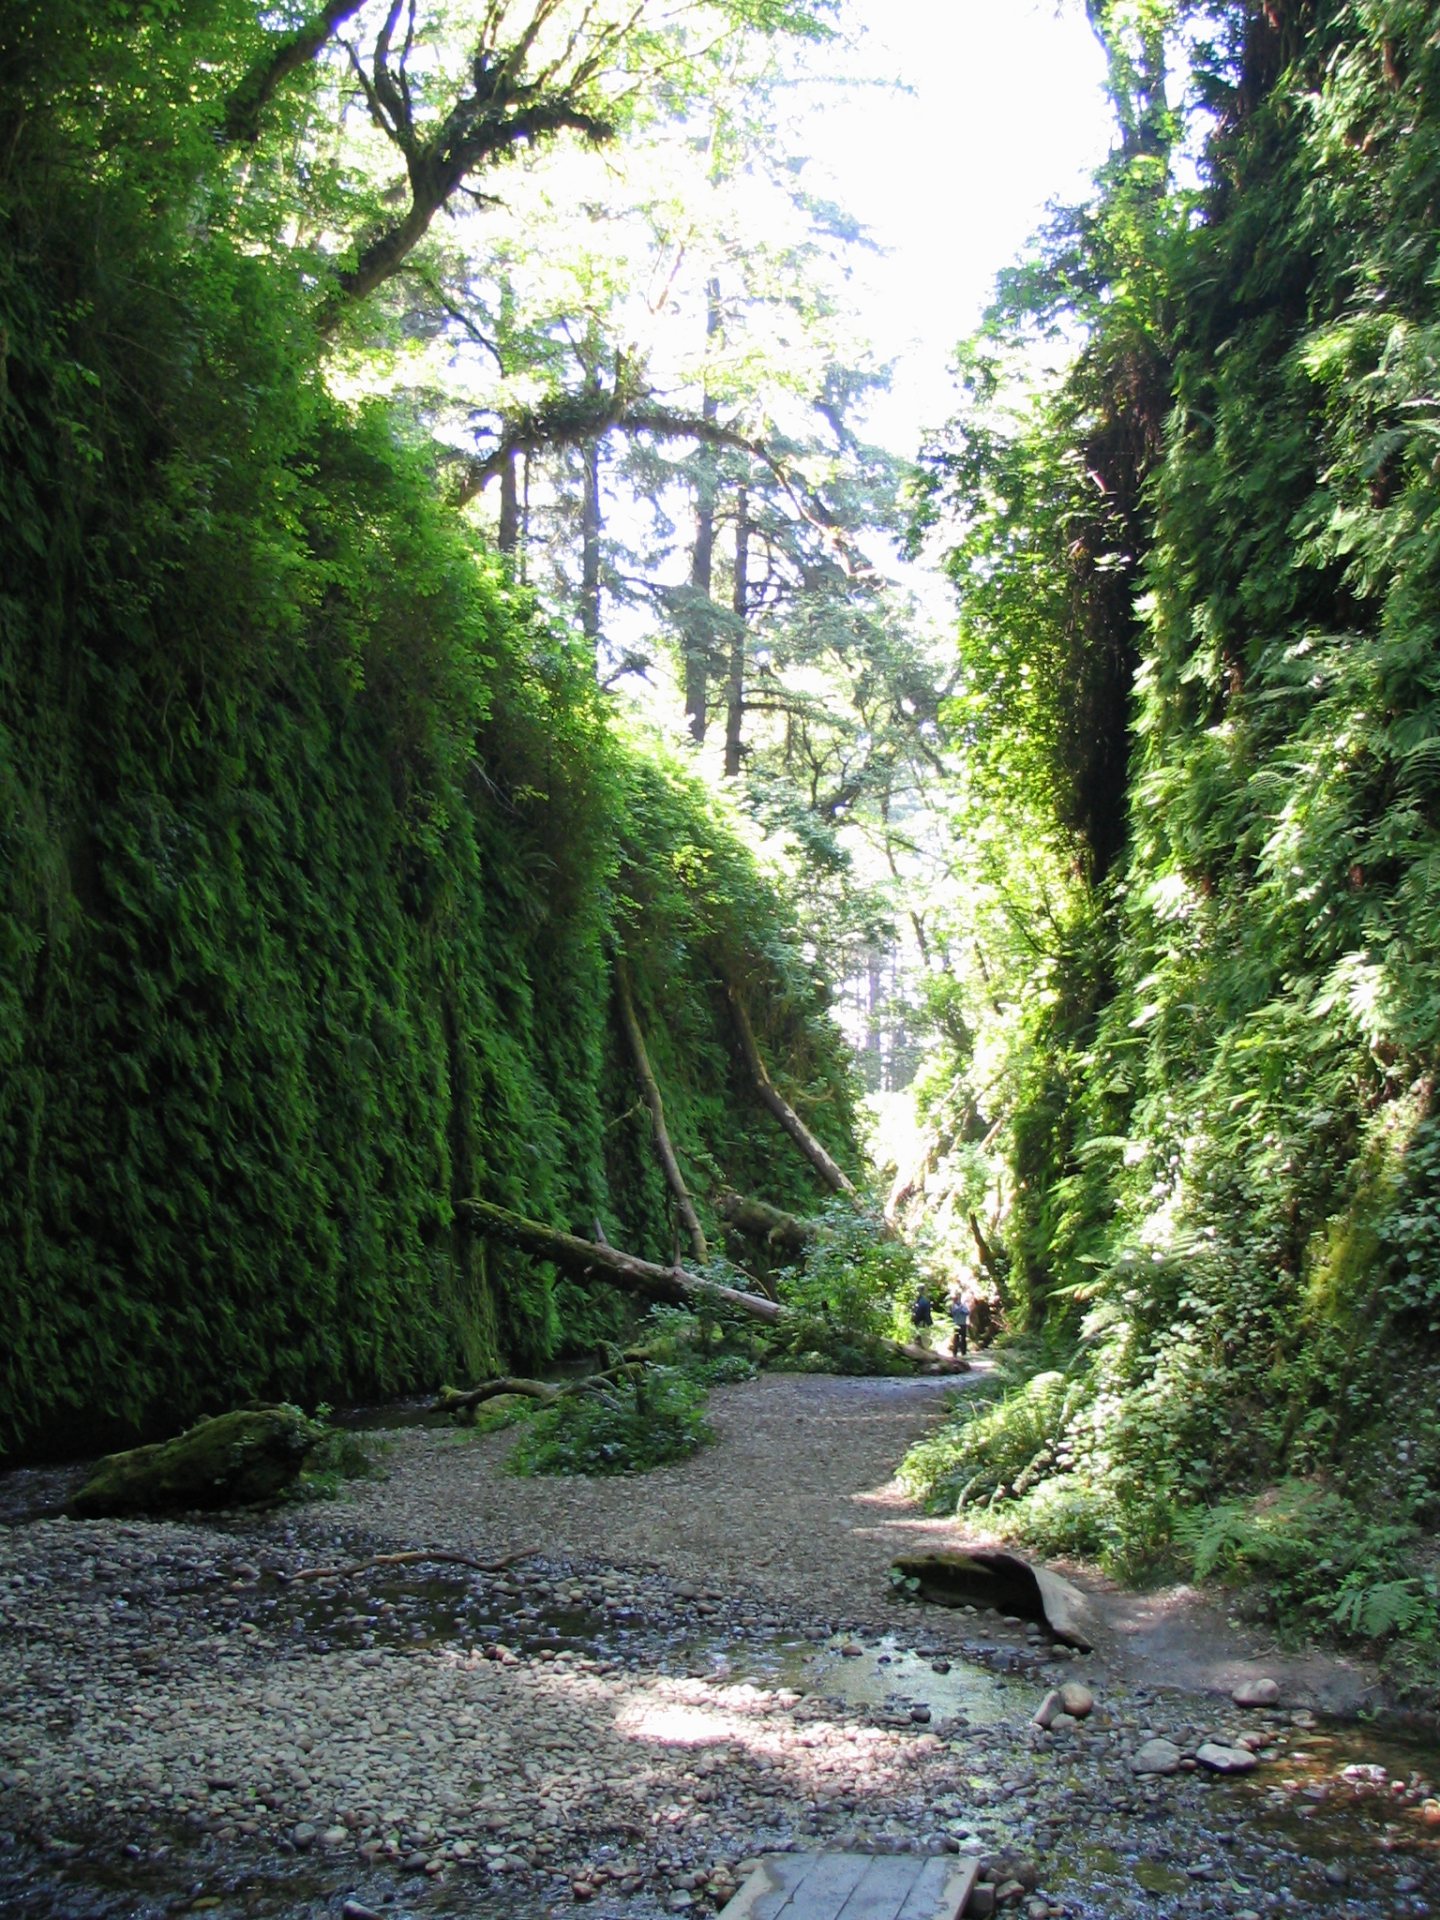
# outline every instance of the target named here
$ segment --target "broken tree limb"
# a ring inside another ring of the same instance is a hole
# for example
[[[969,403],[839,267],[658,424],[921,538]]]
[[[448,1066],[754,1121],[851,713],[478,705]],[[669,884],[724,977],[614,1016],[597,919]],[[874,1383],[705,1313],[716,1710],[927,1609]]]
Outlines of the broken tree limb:
[[[727,982],[726,990],[741,1050],[761,1101],[831,1189],[854,1198],[857,1191],[850,1179],[776,1088],[767,1071],[746,1009],[736,988]]]
[[[664,1267],[595,1242],[589,1242],[477,1199],[458,1203],[459,1211],[477,1231],[493,1236],[581,1277],[602,1279],[640,1297],[693,1308],[703,1300],[729,1306],[776,1326],[794,1320],[793,1310],[780,1303],[719,1284],[676,1267]],[[969,1371],[967,1361],[945,1357],[920,1343],[881,1341],[880,1346],[912,1362],[943,1372]]]
[[[444,1385],[438,1392],[433,1411],[453,1414],[469,1412],[486,1401],[507,1396],[531,1398],[542,1407],[550,1407],[563,1399],[623,1380],[633,1380],[650,1362],[645,1352],[638,1349],[625,1353],[614,1366],[557,1384],[528,1378],[505,1376],[483,1381],[467,1391]]]
[[[518,1550],[493,1561],[483,1562],[452,1552],[436,1550],[413,1550],[379,1555],[367,1560],[350,1564],[305,1569],[288,1576],[290,1584],[323,1578],[340,1578],[383,1567],[437,1563],[457,1565],[486,1574],[500,1572],[521,1560],[535,1556],[542,1550],[538,1547]]]
[[[1003,1277],[993,1249],[989,1243],[975,1212],[971,1210],[968,1214],[968,1220],[975,1243],[982,1268],[998,1284]]]
[[[579,1276],[596,1276],[640,1297],[689,1307],[704,1299],[731,1306],[775,1325],[786,1314],[777,1303],[696,1276],[681,1268],[662,1266],[597,1242],[591,1242],[551,1228],[482,1200],[459,1202],[460,1209],[478,1229]]]
[[[815,1237],[815,1223],[785,1212],[765,1202],[726,1191],[719,1195],[715,1203],[716,1212],[725,1223],[745,1238],[764,1241],[768,1246],[795,1253],[803,1252]]]
[[[667,1127],[662,1095],[651,1065],[635,1006],[627,964],[623,955],[616,954],[615,963],[616,993],[621,1020],[651,1116],[656,1151],[679,1216],[689,1236],[692,1255],[700,1265],[706,1264],[709,1256],[705,1235],[679,1165]]]
[[[461,1390],[448,1386],[441,1387],[435,1403],[435,1411],[449,1413],[469,1412],[487,1400],[507,1395],[521,1396],[535,1399],[543,1405],[551,1405],[561,1397],[561,1390],[544,1382],[514,1377],[502,1377],[483,1382],[471,1389]]]

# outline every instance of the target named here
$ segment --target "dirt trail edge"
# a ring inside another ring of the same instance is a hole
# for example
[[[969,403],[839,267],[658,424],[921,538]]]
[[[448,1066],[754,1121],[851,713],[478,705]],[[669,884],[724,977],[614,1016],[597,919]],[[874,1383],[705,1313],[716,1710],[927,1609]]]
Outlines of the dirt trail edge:
[[[764,1374],[759,1380],[713,1391],[710,1414],[719,1442],[678,1466],[634,1480],[518,1480],[499,1471],[512,1438],[500,1433],[459,1448],[430,1432],[401,1435],[387,1461],[388,1483],[363,1497],[366,1524],[387,1534],[490,1556],[540,1539],[549,1553],[661,1570],[674,1579],[752,1593],[788,1611],[904,1634],[919,1631],[950,1640],[973,1635],[973,1623],[939,1609],[896,1606],[887,1572],[896,1555],[977,1542],[982,1536],[950,1519],[925,1516],[903,1493],[893,1476],[908,1447],[941,1420],[961,1381]],[[1116,1682],[1226,1694],[1243,1680],[1273,1675],[1290,1703],[1348,1715],[1374,1704],[1379,1692],[1373,1672],[1329,1653],[1286,1655],[1265,1635],[1242,1627],[1218,1604],[1185,1585],[1137,1595],[1067,1563],[1058,1569],[1093,1599],[1103,1628],[1092,1664]]]

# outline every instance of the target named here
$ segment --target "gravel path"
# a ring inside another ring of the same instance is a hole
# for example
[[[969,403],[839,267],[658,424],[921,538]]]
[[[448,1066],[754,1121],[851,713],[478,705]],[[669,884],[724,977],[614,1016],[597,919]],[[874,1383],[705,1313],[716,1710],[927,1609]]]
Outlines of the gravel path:
[[[886,1569],[898,1552],[953,1540],[951,1523],[921,1517],[900,1492],[893,1475],[908,1446],[943,1416],[949,1392],[933,1379],[840,1379],[817,1375],[766,1374],[749,1383],[712,1390],[708,1414],[718,1442],[677,1465],[639,1478],[522,1480],[499,1472],[512,1436],[504,1432],[462,1444],[416,1429],[392,1438],[387,1483],[366,1497],[366,1523],[380,1532],[474,1552],[481,1558],[534,1545],[562,1558],[599,1556],[616,1565],[662,1569],[674,1578],[757,1595],[808,1615],[893,1622]]]
[[[732,1893],[747,1859],[774,1847],[986,1852],[995,1884],[1028,1920],[1070,1916],[1440,1913],[1439,1828],[1426,1825],[1426,1748],[1318,1727],[1290,1678],[1275,1709],[1240,1711],[1226,1698],[1138,1684],[1134,1620],[1094,1659],[1069,1659],[1019,1622],[892,1602],[885,1573],[896,1550],[953,1536],[907,1507],[890,1476],[906,1445],[941,1414],[945,1390],[930,1381],[848,1381],[772,1375],[712,1396],[719,1444],[679,1467],[636,1480],[519,1481],[497,1470],[509,1439],[413,1430],[387,1436],[386,1475],[339,1503],[217,1525],[42,1521],[0,1529],[0,1910],[17,1920],[195,1911],[240,1915],[567,1914],[586,1904],[609,1916],[712,1911]],[[488,1560],[538,1550],[487,1576],[440,1564],[295,1583],[302,1568],[419,1546]],[[1032,1719],[1047,1691],[1068,1682],[1094,1697],[1094,1709],[1043,1732]],[[1197,1755],[1205,1744],[1260,1760],[1245,1779],[1214,1774]],[[1167,1772],[1136,1770],[1147,1745]]]

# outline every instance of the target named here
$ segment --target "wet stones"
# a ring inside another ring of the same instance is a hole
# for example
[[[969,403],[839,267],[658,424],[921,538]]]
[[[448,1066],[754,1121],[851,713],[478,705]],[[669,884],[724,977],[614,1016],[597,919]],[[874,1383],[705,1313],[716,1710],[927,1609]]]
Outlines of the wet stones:
[[[110,1865],[132,1843],[154,1870],[164,1844],[192,1844],[247,1860],[281,1858],[293,1873],[329,1884],[332,1915],[345,1891],[374,1910],[472,1911],[562,1914],[586,1903],[597,1916],[710,1915],[735,1892],[741,1860],[760,1850],[989,1854],[1005,1871],[987,1884],[1003,1915],[1059,1912],[1003,1853],[1011,1845],[1074,1905],[1121,1920],[1158,1912],[1134,1862],[1163,1833],[1187,1920],[1235,1920],[1236,1871],[1257,1911],[1303,1913],[1306,1882],[1273,1868],[1244,1822],[1267,1795],[1210,1777],[1201,1748],[1294,1750],[1308,1730],[1274,1710],[1202,1721],[1194,1698],[1107,1688],[1088,1713],[1055,1675],[1052,1732],[1026,1727],[1040,1684],[995,1678],[1000,1661],[951,1709],[968,1669],[960,1648],[974,1623],[953,1614],[906,1646],[828,1607],[822,1645],[813,1613],[794,1618],[693,1581],[687,1594],[656,1570],[536,1560],[491,1579],[353,1579],[329,1594],[280,1577],[304,1566],[359,1559],[376,1544],[334,1536],[334,1518],[312,1515],[231,1529],[47,1523],[0,1537],[0,1750],[6,1824],[85,1845]],[[1373,1791],[1418,1834],[1423,1787],[1394,1791],[1385,1770],[1335,1786],[1338,1801]],[[1132,1773],[1131,1753],[1164,1736],[1179,1759],[1173,1777]],[[1109,1848],[1119,1864],[1099,1906],[1085,1892],[1086,1861]],[[711,1663],[748,1646],[756,1656],[743,1683]],[[1434,1880],[1423,1858],[1414,1871],[1417,1901]],[[721,1624],[697,1633],[702,1594]],[[1283,1884],[1298,1889],[1281,1907],[1269,1895]]]
[[[1261,1677],[1243,1680],[1233,1688],[1230,1696],[1233,1703],[1243,1708],[1273,1708],[1280,1700],[1280,1686],[1273,1678]]]
[[[1089,1687],[1077,1682],[1071,1682],[1048,1692],[1033,1717],[1034,1724],[1043,1730],[1066,1730],[1090,1716],[1095,1706],[1095,1696]]]
[[[1257,1764],[1256,1755],[1246,1747],[1224,1745],[1214,1742],[1203,1742],[1196,1750],[1195,1758],[1200,1765],[1214,1772],[1225,1774],[1237,1774],[1252,1771]]]
[[[1145,1741],[1131,1757],[1130,1764],[1132,1771],[1141,1775],[1170,1775],[1179,1771],[1183,1755],[1179,1747],[1166,1738],[1156,1737]]]

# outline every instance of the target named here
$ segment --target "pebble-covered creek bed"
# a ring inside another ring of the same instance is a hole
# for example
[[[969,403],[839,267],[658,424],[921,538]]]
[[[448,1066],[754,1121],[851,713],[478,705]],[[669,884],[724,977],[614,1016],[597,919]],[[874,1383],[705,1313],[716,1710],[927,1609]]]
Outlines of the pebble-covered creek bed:
[[[363,1560],[398,1543],[343,1523],[344,1511],[309,1508],[263,1521],[132,1523],[42,1519],[0,1528],[0,1913],[14,1920],[118,1920],[189,1911],[235,1917],[507,1915],[516,1920],[591,1913],[615,1920],[713,1912],[733,1894],[750,1858],[780,1848],[983,1853],[1024,1920],[1138,1920],[1138,1916],[1440,1916],[1439,1754],[1422,1733],[1329,1724],[1293,1702],[1244,1710],[1223,1697],[1115,1686],[1023,1622],[895,1603],[862,1619],[800,1616],[761,1593],[541,1551],[488,1574],[448,1565],[375,1567],[352,1576],[296,1581],[307,1568]],[[1047,1691],[1069,1682],[1093,1694],[1093,1709],[1046,1732],[1032,1720]],[[1253,1772],[1217,1774],[1194,1756],[1206,1745],[1257,1757]],[[1173,1771],[1137,1771],[1158,1738],[1174,1743]]]

